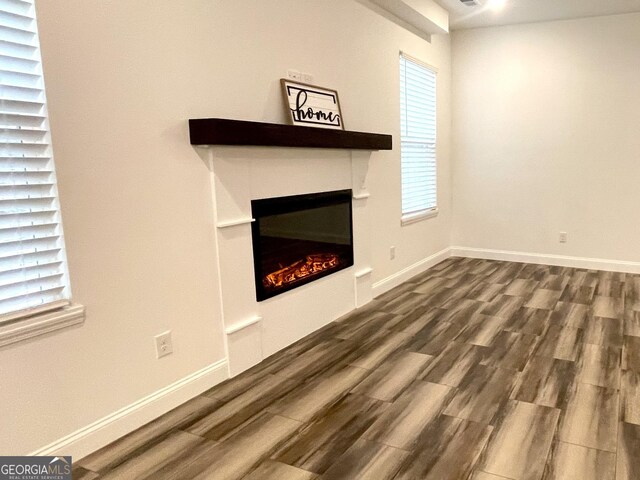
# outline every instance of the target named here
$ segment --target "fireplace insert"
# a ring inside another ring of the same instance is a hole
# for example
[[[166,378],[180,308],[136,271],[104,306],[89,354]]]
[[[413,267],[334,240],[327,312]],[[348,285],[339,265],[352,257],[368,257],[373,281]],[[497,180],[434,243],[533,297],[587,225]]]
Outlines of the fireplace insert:
[[[256,291],[257,301],[261,301],[321,278],[353,265],[352,194],[351,190],[334,191],[256,200],[251,202],[253,219],[252,234]]]

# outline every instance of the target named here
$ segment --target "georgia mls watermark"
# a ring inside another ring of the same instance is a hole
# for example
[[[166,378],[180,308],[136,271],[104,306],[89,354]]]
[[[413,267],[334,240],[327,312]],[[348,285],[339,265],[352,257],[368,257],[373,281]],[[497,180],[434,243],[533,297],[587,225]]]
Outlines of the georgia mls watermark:
[[[68,456],[61,457],[43,456],[32,457],[28,456],[0,456],[0,480],[72,480],[72,458]]]

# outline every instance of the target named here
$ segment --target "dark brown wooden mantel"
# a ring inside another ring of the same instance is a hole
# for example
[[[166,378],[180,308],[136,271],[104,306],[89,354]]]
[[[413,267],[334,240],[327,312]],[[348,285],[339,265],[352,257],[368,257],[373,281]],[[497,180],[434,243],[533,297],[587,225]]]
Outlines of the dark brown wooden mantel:
[[[392,150],[392,135],[318,128],[266,123],[215,118],[189,119],[190,141],[191,145],[224,145],[289,147],[343,149],[376,150]]]

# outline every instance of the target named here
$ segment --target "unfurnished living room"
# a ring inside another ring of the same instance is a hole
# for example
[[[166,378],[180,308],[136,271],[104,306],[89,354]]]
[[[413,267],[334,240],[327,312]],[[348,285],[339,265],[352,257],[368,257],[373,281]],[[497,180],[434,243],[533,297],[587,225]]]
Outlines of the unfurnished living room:
[[[640,0],[0,0],[0,480],[160,480],[164,479],[285,480],[640,480]]]

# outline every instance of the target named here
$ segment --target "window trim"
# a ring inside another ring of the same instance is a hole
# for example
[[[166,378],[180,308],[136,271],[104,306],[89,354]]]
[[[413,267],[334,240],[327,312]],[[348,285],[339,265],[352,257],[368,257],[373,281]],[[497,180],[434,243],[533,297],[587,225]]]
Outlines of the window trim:
[[[405,214],[402,215],[401,220],[401,226],[409,225],[424,220],[431,218],[437,217],[439,213],[439,209],[436,205],[436,207],[428,209],[424,209],[419,211]]]
[[[404,58],[412,62],[422,66],[432,71],[436,78],[436,140],[434,146],[436,181],[436,206],[407,213],[402,213],[402,199],[401,202],[401,226],[408,225],[432,218],[437,217],[439,213],[438,188],[438,158],[437,113],[437,80],[439,73],[439,69],[433,65],[401,50],[399,53],[399,58]],[[402,131],[400,134],[400,158],[402,166]],[[402,198],[402,184],[401,186],[401,200]]]
[[[24,318],[19,318],[14,321],[0,325],[0,348],[16,343],[24,341],[75,325],[83,323],[85,318],[85,306],[77,304],[72,304],[54,311],[51,311]]]

